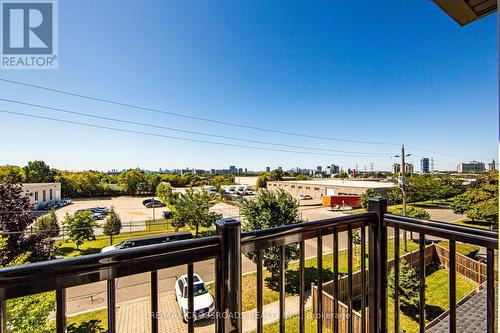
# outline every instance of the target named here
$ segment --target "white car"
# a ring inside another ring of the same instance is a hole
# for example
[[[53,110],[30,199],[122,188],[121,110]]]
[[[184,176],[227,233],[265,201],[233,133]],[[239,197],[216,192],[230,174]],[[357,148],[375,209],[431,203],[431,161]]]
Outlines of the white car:
[[[194,312],[193,317],[194,321],[213,317],[215,313],[215,304],[213,296],[208,290],[199,275],[195,274],[193,276],[193,297],[194,295],[193,304],[194,304],[193,309]],[[175,296],[182,314],[184,322],[187,322],[188,317],[188,280],[187,275],[183,275],[175,282]]]

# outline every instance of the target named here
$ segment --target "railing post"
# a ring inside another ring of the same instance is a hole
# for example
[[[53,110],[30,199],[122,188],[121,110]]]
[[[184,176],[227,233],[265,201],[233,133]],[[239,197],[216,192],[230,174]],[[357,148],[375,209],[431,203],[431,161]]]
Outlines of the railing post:
[[[241,308],[242,310],[241,291],[241,225],[240,221],[230,218],[226,218],[216,221],[216,227],[217,233],[221,238],[221,255],[218,260],[218,278],[221,280],[217,283],[222,289],[217,289],[219,303],[217,317],[217,329],[219,333],[242,332],[242,327]]]
[[[387,229],[383,224],[383,217],[387,210],[387,200],[382,198],[370,198],[368,204],[368,211],[376,213],[376,223],[372,224],[369,229],[369,332],[374,333],[387,332],[387,291],[386,287],[387,271]]]

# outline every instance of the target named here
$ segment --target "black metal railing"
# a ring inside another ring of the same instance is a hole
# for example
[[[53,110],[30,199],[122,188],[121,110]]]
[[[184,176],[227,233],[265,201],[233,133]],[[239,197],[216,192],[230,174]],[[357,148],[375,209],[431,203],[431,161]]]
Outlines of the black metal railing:
[[[280,259],[279,272],[279,327],[281,332],[287,331],[285,324],[285,264],[286,246],[298,243],[299,259],[299,332],[305,332],[305,297],[306,293],[305,264],[306,240],[316,240],[317,277],[316,285],[318,293],[315,306],[318,314],[323,314],[323,237],[332,234],[333,298],[333,332],[339,332],[339,233],[345,233],[347,242],[347,332],[353,333],[353,232],[359,228],[361,241],[361,332],[387,332],[387,260],[387,250],[388,228],[394,228],[395,270],[395,285],[399,284],[399,239],[401,230],[419,233],[420,275],[420,332],[425,331],[425,270],[424,249],[426,235],[449,240],[450,290],[450,332],[456,332],[456,279],[455,264],[456,242],[462,242],[487,248],[487,301],[488,332],[494,332],[494,252],[498,247],[498,236],[496,232],[465,227],[447,223],[414,219],[386,213],[387,202],[383,199],[369,199],[369,213],[351,215],[251,232],[241,232],[240,222],[233,219],[223,219],[216,223],[217,236],[122,250],[99,254],[0,269],[0,333],[7,332],[6,300],[48,291],[56,290],[56,327],[58,333],[66,332],[66,288],[107,280],[108,333],[116,332],[115,278],[150,272],[151,286],[151,310],[153,314],[161,310],[158,306],[158,270],[179,265],[187,265],[188,285],[188,332],[194,332],[193,275],[193,263],[209,259],[215,259],[216,293],[216,308],[215,331],[222,332],[242,332],[242,254],[254,252],[257,263],[257,332],[263,332],[263,250],[276,248]],[[399,302],[397,291],[394,301],[395,311],[395,332],[399,333]],[[158,316],[151,315],[151,332],[158,332]],[[323,316],[316,317],[318,333],[323,331]]]

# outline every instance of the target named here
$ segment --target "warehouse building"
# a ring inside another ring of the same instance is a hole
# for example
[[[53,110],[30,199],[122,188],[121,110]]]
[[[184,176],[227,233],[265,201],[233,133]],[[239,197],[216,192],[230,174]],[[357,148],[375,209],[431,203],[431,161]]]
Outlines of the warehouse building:
[[[36,210],[43,209],[50,203],[61,200],[61,183],[23,183],[22,188],[25,193],[30,199],[30,206]]]
[[[367,190],[371,188],[385,196],[387,189],[394,187],[395,185],[389,182],[365,181],[326,179],[320,180],[292,181],[268,181],[267,186],[268,190],[282,189],[290,193],[292,196],[297,198],[301,195],[309,195],[314,199],[321,199],[324,195],[333,196],[340,196],[344,195],[349,196],[359,196]]]

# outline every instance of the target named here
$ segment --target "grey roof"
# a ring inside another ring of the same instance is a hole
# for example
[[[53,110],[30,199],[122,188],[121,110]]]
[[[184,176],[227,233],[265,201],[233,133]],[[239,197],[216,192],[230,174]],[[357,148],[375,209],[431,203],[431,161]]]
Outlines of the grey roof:
[[[457,307],[457,332],[487,332],[487,323],[486,316],[487,308],[486,287],[472,295],[472,296],[462,304]],[[426,329],[426,332],[435,333],[442,333],[449,332],[449,316],[447,315],[439,321],[436,325]]]

